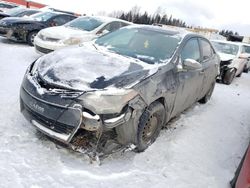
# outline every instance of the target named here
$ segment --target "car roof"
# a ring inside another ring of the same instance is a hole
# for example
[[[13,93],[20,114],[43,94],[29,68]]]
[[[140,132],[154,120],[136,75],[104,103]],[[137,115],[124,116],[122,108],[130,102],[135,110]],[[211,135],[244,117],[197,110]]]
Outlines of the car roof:
[[[54,13],[56,15],[70,15],[68,16],[78,17],[76,16],[71,14],[60,12],[47,10],[45,11],[43,10],[37,13]]]
[[[169,26],[170,27],[162,27],[154,25],[143,25],[136,24],[128,26],[125,28],[135,28],[147,30],[158,32],[164,33],[172,35],[177,35],[183,38],[187,36],[189,36],[205,38],[205,37],[196,33],[191,32],[186,30],[183,28],[177,28]]]
[[[130,22],[120,19],[106,16],[82,16],[78,18],[88,17],[97,19],[101,20],[101,21],[106,23],[110,22],[115,21],[123,22],[128,24],[132,24],[134,23]]]
[[[243,45],[241,44],[243,43],[239,42],[228,41],[222,40],[211,40],[212,42],[216,42],[230,44],[239,45]]]

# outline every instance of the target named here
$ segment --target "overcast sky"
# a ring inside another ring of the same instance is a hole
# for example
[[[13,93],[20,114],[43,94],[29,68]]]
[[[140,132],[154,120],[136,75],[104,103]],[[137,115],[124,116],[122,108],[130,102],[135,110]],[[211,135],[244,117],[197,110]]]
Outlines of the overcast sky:
[[[34,0],[54,7],[77,12],[80,13],[85,13],[89,15],[93,14],[97,14],[101,12],[109,13],[113,11],[120,11],[118,10],[128,11],[136,5],[141,7],[141,12],[146,11],[150,13],[154,13],[159,6],[163,12],[176,18],[179,18],[186,22],[188,25],[205,27],[219,29],[231,29],[238,32],[242,35],[250,36],[250,1],[246,0],[238,0],[233,3],[228,0],[160,0],[128,0],[124,1],[116,0]]]

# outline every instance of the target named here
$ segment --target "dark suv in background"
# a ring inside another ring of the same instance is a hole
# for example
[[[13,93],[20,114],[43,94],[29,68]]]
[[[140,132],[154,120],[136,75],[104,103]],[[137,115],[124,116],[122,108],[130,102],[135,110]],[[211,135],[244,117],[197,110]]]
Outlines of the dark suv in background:
[[[35,14],[41,11],[38,10],[40,9],[32,9],[20,7],[16,7],[16,8],[11,9],[4,12],[0,12],[0,19],[2,19],[6,17],[18,17],[29,16],[33,14]]]
[[[0,36],[3,36],[9,39],[10,39],[22,42],[26,42],[30,45],[33,46],[34,39],[37,33],[42,29],[49,27],[62,25],[76,18],[76,16],[59,12],[54,12],[50,11],[48,12],[43,12],[35,14],[27,18],[14,18],[16,17],[5,18],[0,21]]]

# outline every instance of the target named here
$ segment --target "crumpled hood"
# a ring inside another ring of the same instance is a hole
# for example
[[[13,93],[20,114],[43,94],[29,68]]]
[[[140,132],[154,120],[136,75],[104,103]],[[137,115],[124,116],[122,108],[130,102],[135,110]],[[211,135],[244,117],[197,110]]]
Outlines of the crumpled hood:
[[[221,61],[227,61],[232,60],[237,56],[233,55],[224,53],[218,53],[218,54],[220,57]]]
[[[37,69],[40,76],[44,81],[57,86],[86,91],[101,89],[104,89],[109,87],[120,88],[130,88],[141,80],[153,74],[158,70],[159,64],[155,65],[150,65],[138,60],[132,58],[126,57],[110,52],[106,50],[99,50],[87,48],[86,45],[82,47],[70,47],[59,50],[44,56],[40,59],[38,65]]]
[[[40,31],[40,34],[44,35],[46,37],[54,38],[64,40],[62,39],[67,39],[71,37],[85,37],[90,34],[89,33],[89,32],[83,30],[71,28],[72,27],[58,26],[56,27],[52,27],[44,29]]]

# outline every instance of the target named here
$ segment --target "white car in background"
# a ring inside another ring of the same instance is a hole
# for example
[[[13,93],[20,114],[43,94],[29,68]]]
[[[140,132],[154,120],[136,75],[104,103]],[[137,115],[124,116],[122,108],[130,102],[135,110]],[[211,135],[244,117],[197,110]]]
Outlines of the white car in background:
[[[220,80],[224,83],[229,85],[230,84],[231,84],[235,76],[240,77],[245,70],[248,69],[248,64],[250,56],[250,54],[246,53],[246,44],[244,43],[227,41],[219,40],[211,40],[211,42],[215,48],[221,60],[220,67],[220,75],[218,76],[218,80]]]
[[[114,18],[106,17],[87,16],[83,16],[73,20],[62,26],[47,28],[40,31],[37,35],[34,40],[34,45],[38,53],[46,54],[50,52],[67,46],[79,44],[85,42],[90,41],[100,36],[118,29],[125,26],[131,25],[132,23],[122,20]]]
[[[244,72],[247,73],[250,71],[250,44],[246,43],[241,43],[243,48],[244,53],[247,54],[248,54],[247,59],[248,60],[246,65],[244,69]]]

